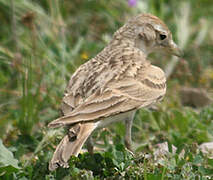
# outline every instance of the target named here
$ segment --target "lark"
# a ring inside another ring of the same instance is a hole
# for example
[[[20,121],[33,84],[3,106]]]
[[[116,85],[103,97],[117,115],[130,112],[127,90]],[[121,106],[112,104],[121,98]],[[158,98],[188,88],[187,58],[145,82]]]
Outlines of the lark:
[[[147,59],[147,55],[152,52],[158,51],[179,56],[181,55],[181,51],[172,39],[172,35],[167,26],[157,17],[150,14],[141,14],[129,20],[126,24],[116,31],[110,43],[98,54],[93,58],[84,64],[80,66],[72,76],[65,91],[63,99],[62,108],[63,116],[51,122],[48,126],[54,128],[63,126],[68,128],[68,132],[57,147],[49,164],[49,170],[54,170],[60,166],[66,168],[68,167],[68,161],[71,155],[78,155],[84,143],[95,129],[104,127],[112,123],[119,121],[125,121],[126,132],[125,137],[125,144],[128,149],[131,149],[131,129],[135,112],[141,108],[147,107],[161,100],[164,96],[166,92],[166,78],[164,72],[160,68],[153,65]]]

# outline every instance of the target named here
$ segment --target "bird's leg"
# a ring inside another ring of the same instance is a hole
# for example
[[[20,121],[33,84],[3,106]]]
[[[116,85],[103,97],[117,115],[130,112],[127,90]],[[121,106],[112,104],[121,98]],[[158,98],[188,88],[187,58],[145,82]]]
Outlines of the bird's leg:
[[[132,151],[132,142],[131,135],[131,131],[133,120],[134,119],[129,118],[127,120],[126,118],[125,125],[126,129],[125,138],[125,145],[128,150]]]
[[[125,127],[126,131],[125,136],[125,145],[127,149],[131,152],[132,152],[132,143],[131,132],[133,120],[135,115],[135,111],[133,112],[129,115],[125,121]]]
[[[94,146],[93,140],[91,135],[90,135],[87,140],[86,145],[87,149],[90,154],[93,154]]]

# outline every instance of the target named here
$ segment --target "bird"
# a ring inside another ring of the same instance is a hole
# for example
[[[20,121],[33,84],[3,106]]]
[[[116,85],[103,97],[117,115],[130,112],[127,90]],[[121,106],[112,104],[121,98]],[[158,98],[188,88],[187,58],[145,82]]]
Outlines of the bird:
[[[113,37],[106,47],[93,58],[80,66],[71,77],[65,90],[61,108],[64,115],[48,124],[48,128],[67,127],[67,133],[57,147],[49,164],[49,170],[52,171],[59,167],[68,168],[68,161],[72,155],[78,156],[83,145],[95,129],[101,128],[118,121],[124,121],[125,125],[126,133],[124,138],[127,149],[131,149],[132,140],[131,139],[131,129],[135,113],[138,109],[148,107],[164,98],[166,91],[166,79],[165,74],[162,69],[151,64],[147,57],[151,52],[162,52],[180,57],[182,52],[172,38],[172,34],[164,22],[156,16],[150,14],[142,13],[130,19],[114,33]]]

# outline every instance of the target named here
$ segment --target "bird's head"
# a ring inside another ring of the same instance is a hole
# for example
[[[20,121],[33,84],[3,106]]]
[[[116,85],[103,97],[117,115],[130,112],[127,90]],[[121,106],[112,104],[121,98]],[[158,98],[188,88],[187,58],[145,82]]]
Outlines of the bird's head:
[[[127,24],[120,29],[120,35],[126,38],[130,38],[134,43],[135,46],[140,49],[146,54],[160,50],[162,52],[164,51],[179,57],[183,54],[182,53],[181,51],[173,40],[172,35],[170,31],[166,25],[157,17],[149,14],[141,14],[130,20]]]

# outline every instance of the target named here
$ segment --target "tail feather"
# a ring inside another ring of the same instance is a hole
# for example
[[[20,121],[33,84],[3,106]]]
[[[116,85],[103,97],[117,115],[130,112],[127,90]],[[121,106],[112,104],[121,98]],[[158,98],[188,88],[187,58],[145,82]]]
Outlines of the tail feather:
[[[95,123],[93,122],[89,122],[85,123],[79,123],[70,128],[68,133],[61,141],[57,147],[51,160],[49,164],[49,170],[52,171],[61,166],[65,168],[68,168],[68,161],[71,155],[73,155],[77,156],[79,153],[83,145],[89,136],[93,131],[96,127]]]

